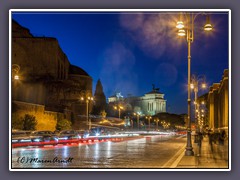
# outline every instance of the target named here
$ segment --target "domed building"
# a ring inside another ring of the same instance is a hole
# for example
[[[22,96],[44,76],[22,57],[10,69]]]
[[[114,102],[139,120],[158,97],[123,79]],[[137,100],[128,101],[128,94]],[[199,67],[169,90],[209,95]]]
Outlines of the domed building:
[[[62,118],[70,120],[75,124],[77,122],[78,126],[84,120],[79,117],[86,115],[86,101],[83,100],[92,95],[92,79],[87,72],[81,68],[71,64],[65,54],[62,50],[56,38],[48,37],[34,37],[27,28],[23,27],[13,20],[12,23],[12,51],[11,55],[12,67],[12,75],[17,73],[19,77],[17,81],[12,78],[12,97],[13,113],[18,113],[23,114],[29,113],[34,115],[38,119],[43,119],[43,115],[47,119],[51,119],[55,121]],[[44,120],[42,120],[40,128],[37,129],[46,129]],[[13,67],[19,67],[16,72]]]

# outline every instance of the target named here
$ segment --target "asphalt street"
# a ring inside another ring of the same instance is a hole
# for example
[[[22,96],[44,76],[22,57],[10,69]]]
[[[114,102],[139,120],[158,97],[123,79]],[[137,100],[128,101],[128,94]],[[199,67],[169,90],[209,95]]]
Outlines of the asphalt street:
[[[97,143],[63,145],[44,147],[38,148],[40,147],[14,148],[12,150],[12,168],[28,168],[32,169],[37,168],[63,168],[92,169],[99,168],[97,169],[116,168],[122,169],[129,168],[127,169],[136,168],[169,168],[176,160],[179,154],[178,154],[181,149],[185,148],[186,144],[186,138],[182,136],[160,135],[155,136],[146,136],[142,138],[117,142],[110,142],[112,141]]]

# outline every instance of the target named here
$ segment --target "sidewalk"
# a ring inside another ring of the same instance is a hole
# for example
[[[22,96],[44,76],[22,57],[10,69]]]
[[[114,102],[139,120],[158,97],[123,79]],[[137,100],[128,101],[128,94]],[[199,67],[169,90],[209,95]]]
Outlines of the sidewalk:
[[[205,169],[209,168],[214,169],[220,168],[221,169],[227,169],[229,168],[228,161],[228,141],[224,141],[224,145],[219,145],[217,141],[216,145],[214,142],[212,145],[212,149],[209,143],[209,141],[208,136],[205,136],[202,141],[202,145],[200,149],[197,143],[192,142],[193,149],[194,153],[194,156],[186,156],[183,154],[181,159],[175,168],[200,168]],[[184,151],[183,153],[185,153],[185,149]]]

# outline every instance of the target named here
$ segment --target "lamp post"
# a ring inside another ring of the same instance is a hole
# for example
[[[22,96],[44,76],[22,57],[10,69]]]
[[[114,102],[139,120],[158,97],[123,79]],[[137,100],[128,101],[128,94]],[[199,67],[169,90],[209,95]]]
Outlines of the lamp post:
[[[92,100],[93,102],[93,97],[91,96],[87,96],[86,98],[82,97],[81,98],[82,101],[86,100],[86,125],[88,125],[88,128],[90,131],[91,127],[91,119],[89,119],[89,104]]]
[[[193,89],[194,93],[194,97],[195,97],[194,101],[195,109],[195,123],[197,136],[200,130],[199,127],[198,114],[200,113],[199,110],[199,105],[197,101],[199,88],[199,85],[201,85],[200,88],[205,89],[206,89],[207,85],[206,84],[206,79],[205,75],[201,75],[197,76],[196,75],[192,75],[191,82],[191,89]],[[195,142],[197,142],[196,139],[195,137]]]
[[[11,75],[11,81],[12,79],[11,83],[12,82],[11,84],[12,88],[11,86],[12,99],[15,100],[19,100],[19,96],[21,98],[18,93],[20,92],[16,89],[19,89],[17,88],[20,84],[19,85],[20,79],[19,75],[20,67],[18,64],[12,64]]]
[[[153,118],[151,116],[147,116],[144,118],[148,119],[148,127],[149,125],[148,129],[150,130],[150,120]]]
[[[131,120],[131,129],[133,129],[133,120],[131,118],[130,122]]]
[[[13,80],[17,80],[21,79],[19,78],[19,74],[18,74],[20,70],[20,66],[17,64],[12,64],[12,78]]]
[[[159,119],[155,119],[154,121],[156,122],[156,128],[158,131],[158,125]]]
[[[200,130],[202,130],[204,125],[205,125],[206,121],[205,123],[206,117],[207,111],[206,113],[207,110],[205,106],[205,102],[203,101],[202,101],[201,102],[199,109],[198,119],[199,125]]]
[[[140,113],[138,112],[133,114],[137,117],[137,125],[139,131],[139,119]]]
[[[119,118],[120,120],[121,113],[121,109],[123,109],[123,106],[119,105],[118,106],[114,106],[114,109],[117,110],[118,110],[119,114]]]
[[[194,38],[194,22],[196,18],[199,14],[205,14],[203,13],[197,13],[188,12],[184,13],[180,13],[179,21],[177,22],[178,34],[178,35],[183,37],[186,36],[186,39],[188,47],[188,96],[187,100],[188,104],[188,116],[187,121],[188,119],[187,128],[187,143],[185,153],[186,156],[193,156],[194,154],[192,146],[191,137],[191,99],[190,92],[191,70],[191,43],[193,42]],[[206,25],[204,26],[204,30],[207,31],[211,31],[212,29],[212,27],[210,23],[209,15],[207,15]],[[186,26],[184,25],[183,18],[183,14],[186,20]],[[186,32],[187,30],[187,34]]]
[[[169,128],[171,124],[170,123],[163,120],[162,122],[161,120],[161,123],[164,129],[168,129]]]

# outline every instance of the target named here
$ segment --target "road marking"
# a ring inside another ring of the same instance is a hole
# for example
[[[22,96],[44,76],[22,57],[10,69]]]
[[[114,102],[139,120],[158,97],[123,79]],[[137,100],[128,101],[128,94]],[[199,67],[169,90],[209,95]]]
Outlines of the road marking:
[[[186,145],[184,145],[181,150],[182,152],[180,155],[174,162],[170,167],[171,168],[176,168],[178,164],[183,157],[185,152],[184,153],[185,146]]]
[[[180,138],[186,137],[186,135],[182,135],[176,138],[177,139],[182,139]]]
[[[180,161],[184,155],[185,143],[178,152],[169,160],[161,167],[163,168],[175,168]],[[171,165],[168,165],[169,164]]]

